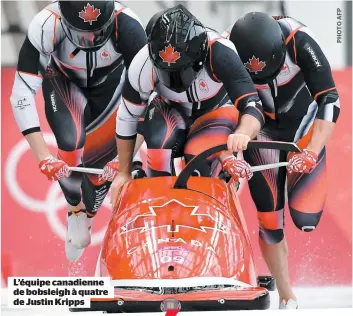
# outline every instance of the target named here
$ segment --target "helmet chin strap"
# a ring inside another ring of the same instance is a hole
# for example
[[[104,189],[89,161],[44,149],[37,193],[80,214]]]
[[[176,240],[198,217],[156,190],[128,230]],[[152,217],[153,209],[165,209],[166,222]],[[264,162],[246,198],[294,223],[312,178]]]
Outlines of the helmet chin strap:
[[[275,77],[274,79],[268,82],[268,84],[270,88],[272,97],[275,98],[276,98],[278,94],[278,90],[277,81]]]
[[[276,76],[274,80],[273,79],[273,84],[275,93],[275,97],[277,97],[278,93],[278,89],[277,78]]]

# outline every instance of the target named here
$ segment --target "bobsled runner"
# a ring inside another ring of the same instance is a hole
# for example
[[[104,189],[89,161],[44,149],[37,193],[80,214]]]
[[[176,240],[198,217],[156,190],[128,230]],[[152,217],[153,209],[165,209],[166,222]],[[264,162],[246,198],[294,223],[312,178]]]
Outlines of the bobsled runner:
[[[95,276],[110,277],[114,290],[114,298],[91,299],[91,308],[74,308],[70,311],[103,311],[107,313],[150,312],[159,312],[174,309],[184,311],[269,309],[270,303],[269,290],[275,290],[275,280],[271,277],[257,277],[252,250],[237,190],[238,186],[232,180],[227,183],[217,178],[196,177],[192,175],[199,163],[211,155],[226,149],[226,145],[220,145],[205,151],[190,161],[178,176],[147,178],[132,180],[123,186],[106,232],[96,267]],[[251,142],[248,147],[269,148],[290,151],[299,151],[295,144],[272,142]],[[257,166],[255,171],[276,167],[275,165]]]

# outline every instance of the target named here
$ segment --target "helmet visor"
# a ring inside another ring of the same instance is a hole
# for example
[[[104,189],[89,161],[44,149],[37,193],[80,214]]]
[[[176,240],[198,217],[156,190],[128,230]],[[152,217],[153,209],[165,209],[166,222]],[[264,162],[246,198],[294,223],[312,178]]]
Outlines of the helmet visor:
[[[76,46],[81,49],[94,49],[99,48],[105,44],[109,38],[113,30],[114,25],[113,21],[115,16],[113,15],[109,22],[105,24],[102,28],[90,31],[85,31],[76,29],[68,24],[64,19],[62,25],[64,29],[65,33],[71,42]]]
[[[165,86],[173,91],[178,93],[185,92],[192,84],[197,77],[199,72],[194,70],[192,66],[184,69],[172,71],[167,71],[167,70],[154,67],[157,76],[160,82]]]

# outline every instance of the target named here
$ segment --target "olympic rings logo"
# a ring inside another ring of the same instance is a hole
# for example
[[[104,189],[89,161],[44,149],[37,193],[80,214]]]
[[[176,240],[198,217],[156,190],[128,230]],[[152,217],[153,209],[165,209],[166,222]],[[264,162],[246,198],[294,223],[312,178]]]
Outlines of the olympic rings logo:
[[[16,144],[9,153],[5,166],[5,181],[10,194],[15,201],[25,209],[32,212],[43,213],[46,217],[51,229],[57,236],[63,240],[65,240],[66,234],[66,226],[60,219],[58,215],[60,209],[65,208],[67,204],[58,182],[48,182],[49,186],[49,189],[44,200],[37,199],[30,196],[23,190],[16,177],[17,166],[19,165],[21,158],[30,148],[29,144],[25,138],[24,138]],[[91,245],[101,245],[103,239],[106,231],[106,225],[97,232],[92,232],[92,240]],[[49,133],[43,133],[44,139],[48,145],[57,147],[57,144],[54,135]],[[107,197],[103,202],[102,206],[109,208],[111,207]]]

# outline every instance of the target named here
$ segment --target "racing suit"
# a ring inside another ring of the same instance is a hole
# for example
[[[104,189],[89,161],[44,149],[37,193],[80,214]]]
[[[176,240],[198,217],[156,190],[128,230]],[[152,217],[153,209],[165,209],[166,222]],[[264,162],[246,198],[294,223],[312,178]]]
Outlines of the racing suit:
[[[246,114],[253,115],[263,126],[264,118],[262,106],[255,88],[239,57],[235,52],[234,44],[212,31],[208,31],[209,54],[203,68],[191,86],[184,92],[178,93],[171,90],[159,82],[150,59],[147,45],[136,55],[129,69],[127,86],[123,93],[123,102],[117,114],[116,134],[119,139],[132,139],[136,137],[138,117],[144,114],[146,101],[149,105],[142,127],[147,149],[147,173],[151,176],[169,175],[173,173],[171,162],[173,158],[184,154],[186,161],[205,150],[214,146],[227,143],[228,136],[235,131],[239,115]],[[211,174],[210,163],[195,170],[199,175],[206,176]]]
[[[57,3],[50,4],[35,16],[30,25],[20,53],[11,99],[14,115],[19,128],[24,136],[41,130],[35,103],[35,95],[42,85],[46,117],[58,144],[58,157],[70,166],[77,166],[81,164],[88,167],[103,168],[105,164],[117,155],[115,136],[115,117],[120,101],[126,71],[135,55],[147,42],[146,35],[139,19],[130,9],[115,1],[115,21],[112,35],[103,47],[96,51],[83,51],[76,47],[66,36],[61,23],[60,11]],[[97,176],[73,172],[69,177],[58,181],[68,203],[75,206],[81,202],[81,191],[87,214],[93,216],[99,208],[107,193],[111,182],[101,182]]]
[[[311,137],[315,120],[325,120],[336,123],[340,112],[340,105],[339,98],[331,72],[330,66],[315,37],[308,27],[291,17],[275,17],[278,22],[285,37],[286,49],[285,61],[281,71],[271,83],[263,85],[255,85],[261,99],[266,117],[266,122],[262,130],[257,137],[258,140],[295,141],[301,149],[306,147]],[[287,173],[285,168],[272,169],[255,173],[249,184],[252,197],[257,209],[260,228],[260,236],[263,241],[270,244],[279,243],[283,238],[286,177],[289,210],[293,221],[297,228],[303,231],[312,231],[317,227],[323,211],[327,193],[326,151],[324,147],[319,154],[317,164],[312,173]],[[286,161],[286,153],[275,150],[251,149],[244,152],[244,158],[252,165],[268,164]],[[227,38],[230,33],[230,29],[222,34]]]

